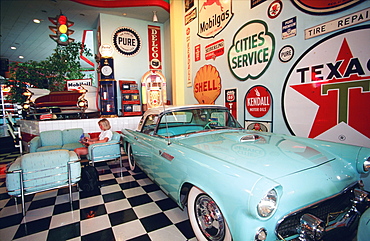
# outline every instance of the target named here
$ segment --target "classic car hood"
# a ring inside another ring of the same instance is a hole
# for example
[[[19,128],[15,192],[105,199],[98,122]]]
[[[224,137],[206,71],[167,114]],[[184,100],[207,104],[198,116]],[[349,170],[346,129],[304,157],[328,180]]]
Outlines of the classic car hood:
[[[274,179],[297,173],[314,168],[327,168],[327,164],[334,166],[342,163],[342,161],[329,151],[330,146],[315,146],[310,143],[310,139],[304,139],[296,137],[268,133],[244,131],[240,130],[228,131],[225,130],[221,131],[211,131],[208,133],[199,133],[180,138],[179,142],[183,145],[219,159],[226,162],[265,176],[269,178]],[[353,168],[349,167],[349,171],[354,172]]]

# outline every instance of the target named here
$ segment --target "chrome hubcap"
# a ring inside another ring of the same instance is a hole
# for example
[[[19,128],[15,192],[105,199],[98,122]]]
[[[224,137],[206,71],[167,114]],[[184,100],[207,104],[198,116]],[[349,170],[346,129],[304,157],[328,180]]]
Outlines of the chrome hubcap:
[[[214,241],[223,240],[225,235],[225,222],[222,214],[220,210],[214,201],[208,196],[203,194],[198,197],[195,203],[195,212],[197,221],[200,229],[205,236],[210,240]]]

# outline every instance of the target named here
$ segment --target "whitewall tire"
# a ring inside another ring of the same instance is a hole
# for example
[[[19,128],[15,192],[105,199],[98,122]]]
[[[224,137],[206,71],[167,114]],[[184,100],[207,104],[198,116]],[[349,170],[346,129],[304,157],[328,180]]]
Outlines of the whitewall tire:
[[[199,241],[231,241],[232,239],[229,228],[223,215],[222,214],[220,209],[211,197],[197,187],[192,187],[189,193],[188,200],[188,213],[191,225],[194,232],[198,240]]]

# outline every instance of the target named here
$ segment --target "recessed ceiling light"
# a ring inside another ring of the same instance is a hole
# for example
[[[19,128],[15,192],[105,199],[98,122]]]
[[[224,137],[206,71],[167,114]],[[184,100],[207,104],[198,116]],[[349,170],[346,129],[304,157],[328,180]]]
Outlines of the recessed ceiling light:
[[[13,50],[18,49],[14,46],[9,47]]]
[[[21,55],[20,54],[19,58],[22,59],[25,57]]]
[[[37,24],[38,24],[42,21],[39,19],[33,19],[33,22]]]
[[[128,14],[126,13],[122,13],[123,16],[126,16]]]

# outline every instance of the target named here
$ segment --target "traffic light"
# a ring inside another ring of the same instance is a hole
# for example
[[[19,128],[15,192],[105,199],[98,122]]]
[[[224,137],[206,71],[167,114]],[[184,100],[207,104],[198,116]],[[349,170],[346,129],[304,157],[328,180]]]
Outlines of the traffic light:
[[[48,18],[50,22],[57,26],[49,26],[49,28],[52,32],[56,34],[57,35],[49,35],[51,39],[52,39],[57,42],[58,45],[63,45],[65,46],[74,41],[74,39],[70,38],[69,35],[73,34],[74,32],[75,31],[68,28],[74,25],[74,23],[70,21],[69,22],[66,16],[62,14],[61,14],[56,17],[57,18],[52,18],[50,17]]]

